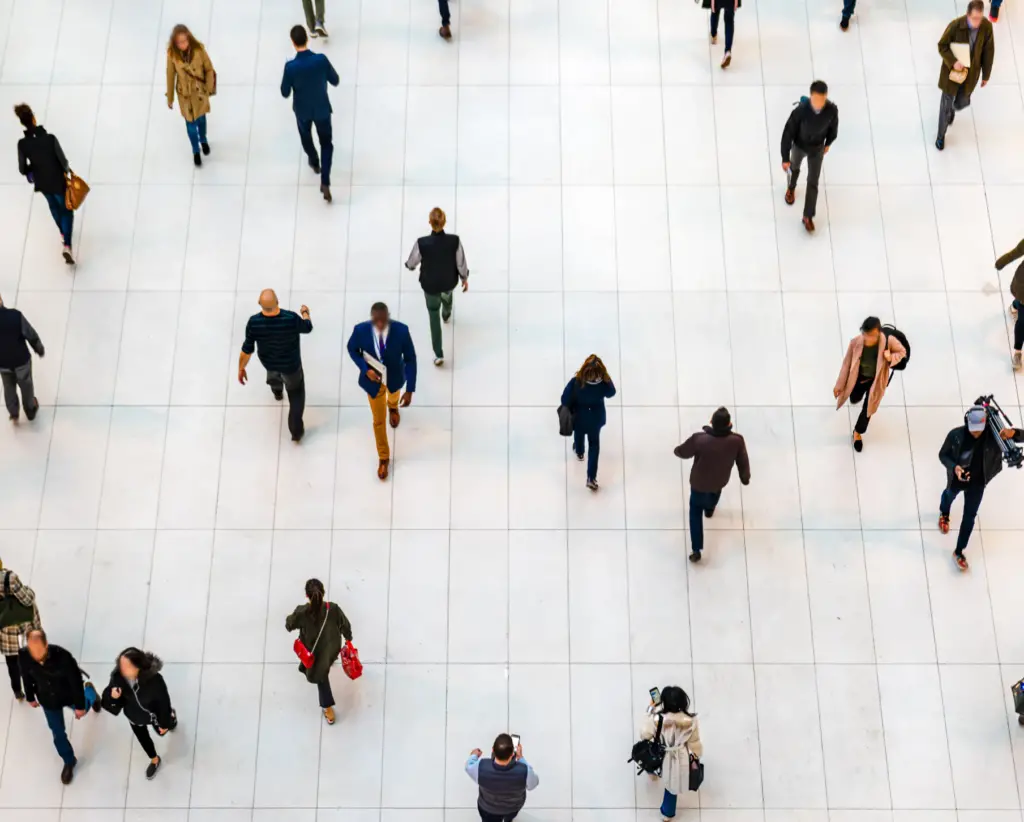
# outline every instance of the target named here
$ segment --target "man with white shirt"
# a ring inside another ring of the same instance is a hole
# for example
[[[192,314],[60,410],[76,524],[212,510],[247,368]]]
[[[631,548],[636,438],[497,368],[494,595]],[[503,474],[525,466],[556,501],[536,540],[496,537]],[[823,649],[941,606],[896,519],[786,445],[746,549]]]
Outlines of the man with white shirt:
[[[348,353],[359,370],[359,385],[368,395],[373,418],[373,425],[379,460],[377,475],[380,480],[386,480],[389,472],[390,452],[385,421],[386,416],[392,428],[397,428],[400,423],[399,407],[410,406],[416,385],[417,368],[415,351],[409,329],[404,323],[391,320],[388,307],[379,301],[371,307],[371,319],[355,326],[347,344]],[[399,399],[403,386],[407,390]]]
[[[501,733],[495,740],[490,758],[483,758],[481,749],[473,749],[465,766],[466,773],[478,784],[478,811],[482,822],[512,822],[525,804],[527,792],[536,788],[540,782],[532,767],[523,757],[521,744],[507,733]]]

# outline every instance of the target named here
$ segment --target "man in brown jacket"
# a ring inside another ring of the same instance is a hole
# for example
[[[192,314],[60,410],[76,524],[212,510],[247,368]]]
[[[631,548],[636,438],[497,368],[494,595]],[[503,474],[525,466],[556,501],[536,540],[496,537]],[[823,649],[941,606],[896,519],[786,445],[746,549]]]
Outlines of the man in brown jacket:
[[[943,151],[946,129],[955,119],[955,112],[970,105],[970,97],[980,78],[982,88],[988,83],[992,72],[994,57],[994,34],[992,24],[984,17],[984,0],[969,0],[966,15],[953,20],[947,27],[938,42],[938,51],[942,61],[938,84],[941,91],[940,108],[936,148]],[[969,44],[970,59],[968,67],[959,61],[951,48],[952,44]],[[966,70],[966,78],[959,83],[949,77],[952,72],[958,72]]]
[[[1010,315],[1015,318],[1013,351],[1011,361],[1013,369],[1018,371],[1022,369],[1022,346],[1024,346],[1024,262],[1022,262],[1015,272],[1010,285],[1010,289],[1013,299],[1009,309]],[[1001,256],[996,262],[996,269],[1001,270],[1012,262],[1024,256],[1024,239],[1014,249]]]
[[[743,437],[733,432],[730,413],[725,407],[719,407],[711,417],[711,425],[703,427],[702,431],[693,434],[673,451],[681,459],[695,459],[690,474],[690,486],[689,517],[692,553],[688,556],[691,562],[700,562],[703,547],[703,526],[702,517],[711,518],[719,501],[722,490],[729,481],[734,462],[743,486],[750,483],[750,470],[749,461]]]

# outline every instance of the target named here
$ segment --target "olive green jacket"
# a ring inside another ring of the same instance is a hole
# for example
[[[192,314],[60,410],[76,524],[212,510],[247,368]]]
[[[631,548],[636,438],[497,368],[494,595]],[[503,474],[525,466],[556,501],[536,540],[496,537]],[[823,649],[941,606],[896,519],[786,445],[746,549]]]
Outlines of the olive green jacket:
[[[968,96],[974,91],[979,79],[988,81],[991,75],[994,61],[994,32],[991,22],[987,19],[983,19],[978,31],[974,47],[971,52],[971,62],[967,78],[961,85],[949,79],[949,74],[957,61],[950,47],[951,43],[970,43],[969,29],[965,15],[954,20],[949,24],[938,42],[938,52],[942,60],[938,86],[944,93],[955,96],[961,87]]]
[[[1010,290],[1013,297],[1024,304],[1024,261],[1018,267],[1012,279],[1010,286]],[[996,262],[996,266],[997,270],[1001,270],[1014,261],[1024,256],[1024,240],[1022,240],[1014,249],[1001,256]]]
[[[350,622],[340,607],[335,603],[329,603],[326,625],[322,613],[315,617],[310,613],[310,607],[307,603],[297,607],[286,619],[285,627],[288,632],[299,630],[299,636],[306,648],[312,650],[314,657],[314,666],[308,670],[299,662],[299,670],[312,683],[321,683],[328,678],[331,665],[337,660],[342,648],[342,639],[352,641],[352,632]],[[318,642],[317,637],[323,624],[323,630]]]

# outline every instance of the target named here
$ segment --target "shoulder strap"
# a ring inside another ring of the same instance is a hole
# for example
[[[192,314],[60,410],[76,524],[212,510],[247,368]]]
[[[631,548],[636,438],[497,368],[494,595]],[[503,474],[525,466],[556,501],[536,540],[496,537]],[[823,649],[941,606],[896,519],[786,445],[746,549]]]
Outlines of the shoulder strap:
[[[659,743],[662,742],[662,732],[664,717],[663,713],[659,713],[655,736],[654,737],[654,741]]]
[[[319,632],[313,645],[310,649],[311,653],[315,649],[317,645],[329,618],[330,608],[330,602],[325,601],[325,616]]]

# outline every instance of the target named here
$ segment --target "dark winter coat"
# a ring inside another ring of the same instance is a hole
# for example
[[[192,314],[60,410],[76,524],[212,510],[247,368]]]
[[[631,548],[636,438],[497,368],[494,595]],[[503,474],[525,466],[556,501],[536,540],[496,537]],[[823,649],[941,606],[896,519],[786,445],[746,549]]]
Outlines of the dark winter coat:
[[[117,716],[123,710],[126,717],[133,725],[144,726],[150,725],[164,729],[170,729],[176,724],[170,698],[164,679],[160,673],[163,662],[149,654],[154,663],[148,671],[141,671],[138,679],[132,684],[115,668],[110,677],[110,681],[102,696],[102,708]],[[112,695],[113,688],[120,688],[121,696],[115,699]]]
[[[605,400],[615,396],[617,390],[611,380],[594,383],[586,383],[579,387],[574,376],[567,384],[561,395],[561,404],[570,409],[575,416],[574,430],[591,431],[603,427],[606,423]]]
[[[938,454],[940,460],[947,470],[947,482],[951,484],[956,481],[955,468],[960,462],[960,455],[965,451],[965,445],[975,440],[965,425],[952,429],[947,435]],[[987,428],[977,440],[975,447],[983,447],[983,484],[986,485],[1002,470],[1003,464],[1001,448],[990,428]],[[1024,429],[1017,429],[1013,441],[1024,442]]]
[[[970,43],[969,28],[966,15],[952,21],[947,27],[938,41],[938,52],[942,60],[938,85],[943,93],[955,96],[961,87],[968,96],[974,91],[979,79],[990,80],[994,61],[994,33],[992,23],[987,19],[982,19],[971,55],[967,78],[961,85],[949,79],[949,74],[957,60],[950,47],[950,43],[961,43],[966,44]]]
[[[1024,261],[1018,267],[1011,281],[1010,287],[1010,291],[1013,297],[1024,304]],[[997,270],[1001,270],[1008,265],[1018,259],[1024,256],[1024,240],[1022,240],[1014,249],[1001,256],[996,262],[996,266]]]
[[[82,675],[77,662],[70,652],[54,644],[49,644],[47,656],[43,663],[36,662],[30,654],[28,648],[20,649],[19,660],[25,687],[25,697],[30,702],[37,702],[43,707],[49,709],[58,709],[70,707],[80,710],[86,710],[86,701]]]
[[[65,172],[69,171],[69,164],[56,137],[48,133],[42,126],[37,125],[25,130],[25,135],[18,143],[19,172],[26,177],[30,175],[36,191],[46,194],[65,195],[66,185]]]
[[[737,468],[742,485],[748,485],[750,481],[750,465],[743,437],[731,431],[717,432],[710,426],[704,426],[703,430],[694,434],[673,450],[676,456],[683,459],[695,459],[690,474],[691,489],[700,492],[716,493],[722,490],[729,481],[733,463]]]
[[[350,622],[340,607],[335,603],[329,603],[329,611],[325,625],[322,609],[319,615],[313,616],[308,603],[299,606],[287,617],[285,626],[287,631],[299,630],[299,636],[306,648],[312,650],[314,657],[314,666],[307,670],[300,661],[298,668],[310,683],[321,683],[328,679],[330,668],[341,652],[343,640],[352,641],[352,632]],[[317,643],[317,636],[323,624],[324,628]]]
[[[732,4],[734,0],[715,0],[716,8],[724,9],[727,4]],[[712,0],[702,0],[702,8],[706,9],[710,9]],[[742,3],[741,0],[737,0],[736,7],[741,7]]]
[[[794,144],[805,152],[812,153],[829,146],[837,139],[839,115],[837,106],[831,100],[826,102],[821,112],[816,113],[808,100],[802,100],[793,109],[785,125],[781,140],[782,162],[790,162],[791,149]]]

